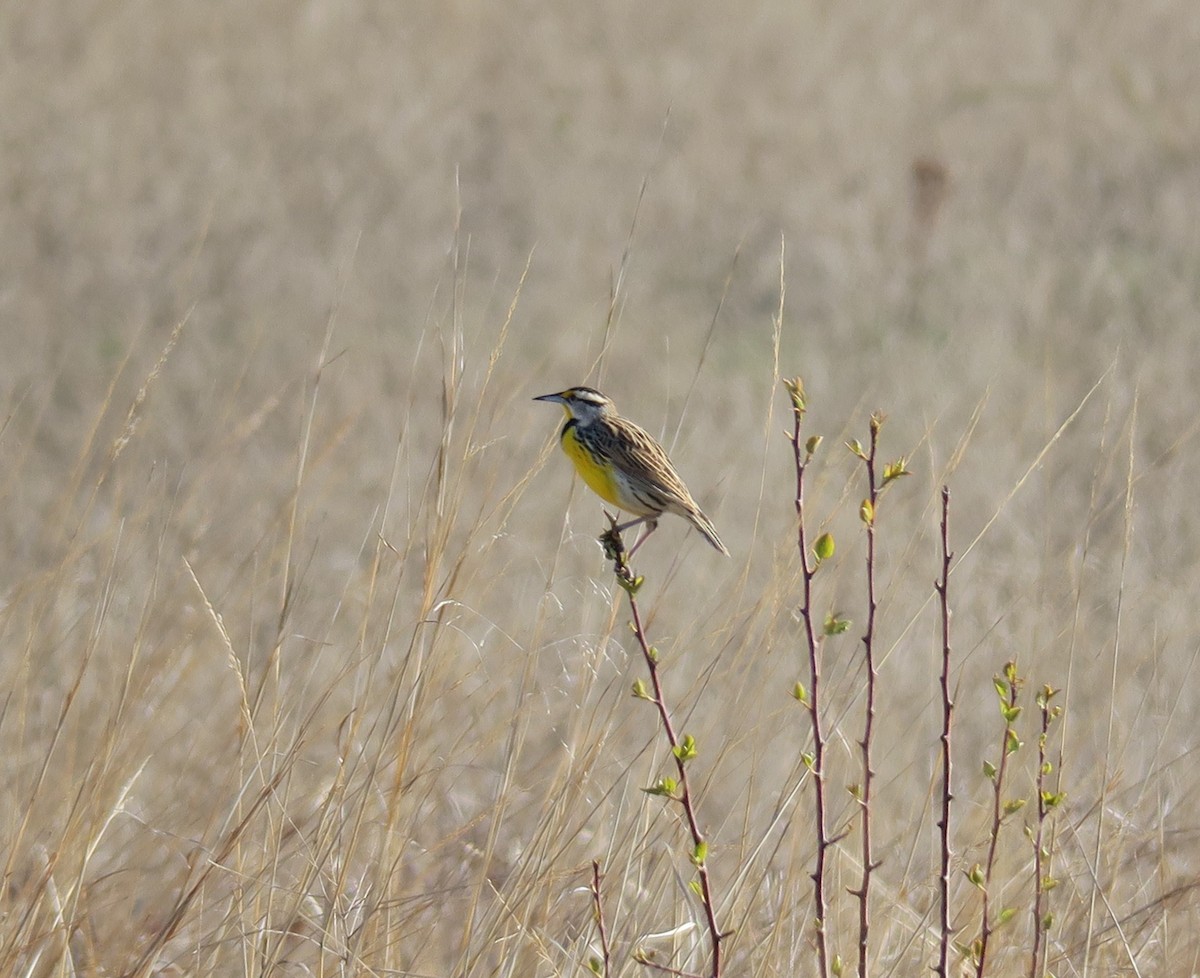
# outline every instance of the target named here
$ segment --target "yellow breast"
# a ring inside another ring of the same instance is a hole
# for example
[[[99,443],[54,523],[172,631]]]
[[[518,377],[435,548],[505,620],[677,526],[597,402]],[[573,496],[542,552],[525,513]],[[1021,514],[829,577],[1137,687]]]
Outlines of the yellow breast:
[[[561,442],[563,450],[575,465],[577,471],[589,488],[606,501],[620,508],[627,508],[627,502],[621,492],[621,486],[613,474],[612,467],[600,464],[582,443],[577,432],[577,426],[572,425],[563,432]]]

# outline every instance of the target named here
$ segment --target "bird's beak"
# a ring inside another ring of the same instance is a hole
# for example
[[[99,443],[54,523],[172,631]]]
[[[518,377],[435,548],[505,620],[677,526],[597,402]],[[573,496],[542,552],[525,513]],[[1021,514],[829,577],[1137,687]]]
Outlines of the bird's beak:
[[[544,401],[558,403],[565,405],[566,403],[566,398],[560,393],[554,393],[535,397],[533,400],[538,401]]]

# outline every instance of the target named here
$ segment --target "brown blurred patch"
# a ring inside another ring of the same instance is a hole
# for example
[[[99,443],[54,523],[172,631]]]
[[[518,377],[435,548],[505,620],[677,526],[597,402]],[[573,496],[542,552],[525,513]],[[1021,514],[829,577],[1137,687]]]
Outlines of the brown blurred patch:
[[[931,232],[936,222],[949,191],[950,180],[947,166],[941,161],[932,157],[919,157],[911,163],[911,203],[914,225],[919,234],[927,234]]]

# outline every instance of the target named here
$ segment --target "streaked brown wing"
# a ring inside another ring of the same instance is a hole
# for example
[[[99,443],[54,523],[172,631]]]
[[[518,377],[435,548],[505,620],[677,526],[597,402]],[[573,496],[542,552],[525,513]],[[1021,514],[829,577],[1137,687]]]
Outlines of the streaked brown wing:
[[[647,491],[660,498],[664,508],[673,503],[689,510],[695,508],[695,503],[665,452],[652,436],[634,423],[619,417],[600,418],[595,424],[605,451],[609,453],[615,465],[632,477],[643,482]]]

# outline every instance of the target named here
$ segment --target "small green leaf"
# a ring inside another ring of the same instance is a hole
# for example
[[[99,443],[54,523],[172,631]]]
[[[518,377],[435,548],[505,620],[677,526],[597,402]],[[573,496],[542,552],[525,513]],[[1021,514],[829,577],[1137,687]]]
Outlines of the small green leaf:
[[[656,784],[648,788],[642,788],[644,792],[651,795],[663,797],[671,799],[676,799],[676,793],[677,783],[674,778],[666,777],[662,777]]]
[[[875,509],[870,499],[864,498],[860,504],[859,515],[861,522],[868,526],[872,526],[875,521]]]
[[[1026,804],[1026,799],[1020,798],[1016,799],[1012,799],[1006,802],[1003,807],[1003,812],[1005,816],[1010,815],[1022,809]]]
[[[695,896],[703,899],[703,891],[699,880],[694,879],[689,882],[688,886]]]
[[[901,457],[893,462],[885,465],[883,473],[883,485],[886,485],[900,478],[911,474],[907,467],[907,458]]]
[[[842,957],[835,953],[831,966],[832,973],[839,978],[844,972],[844,963]]]
[[[691,858],[692,863],[699,868],[704,866],[708,851],[708,843],[705,841],[701,841],[695,845]]]
[[[639,678],[634,680],[632,687],[632,695],[636,698],[648,701],[652,699],[647,686],[643,680]]]
[[[857,801],[861,801],[863,797],[861,784],[855,783],[847,786],[847,789],[850,795]]]
[[[1006,733],[1005,753],[1012,754],[1019,750],[1022,744],[1014,729],[1009,728]]]
[[[806,398],[803,381],[799,376],[791,379],[784,379],[783,383],[789,394],[792,404],[794,412],[799,415],[803,415],[806,410]]]
[[[673,750],[674,756],[681,762],[685,763],[693,759],[697,756],[697,749],[695,739],[689,734],[685,734],[681,741]]]
[[[1008,907],[1004,907],[1000,912],[998,916],[998,926],[1001,926],[1009,922],[1017,912],[1016,908]]]
[[[1042,929],[1048,931],[1053,926],[1054,920],[1054,916],[1052,912],[1048,911],[1044,915],[1041,922]]]
[[[809,770],[814,770],[815,758],[811,752],[802,752],[801,757],[802,761]]]
[[[853,439],[845,443],[848,449],[857,457],[861,459],[866,460],[867,457],[860,442],[856,439]]]
[[[980,865],[976,862],[967,873],[967,877],[970,882],[981,889],[984,887],[985,879],[984,873]]]
[[[792,695],[796,700],[805,705],[808,705],[808,692],[803,682],[797,681],[792,691]]]
[[[850,627],[852,623],[849,619],[840,618],[840,612],[828,613],[825,619],[823,631],[826,636],[831,636],[845,633]]]
[[[618,583],[631,597],[635,596],[644,584],[644,578],[640,576],[633,578],[627,577],[618,573],[617,578]]]
[[[985,760],[983,763],[982,768],[984,775],[990,780],[994,780],[997,772],[996,766],[989,761]]]
[[[603,972],[603,963],[600,958],[593,956],[588,959],[588,969],[597,975],[601,975]]]
[[[659,662],[660,653],[656,646],[650,646],[648,650],[648,656],[651,661],[655,663]]]
[[[1022,712],[1022,708],[1018,706],[1009,706],[1006,704],[1001,704],[1000,710],[1002,716],[1006,723],[1011,724],[1017,720]]]
[[[811,458],[816,452],[823,440],[822,436],[818,435],[813,435],[807,440],[805,448],[807,455]]]
[[[835,551],[835,542],[831,533],[823,533],[817,539],[813,547],[813,552],[818,562],[827,560],[832,557]]]

